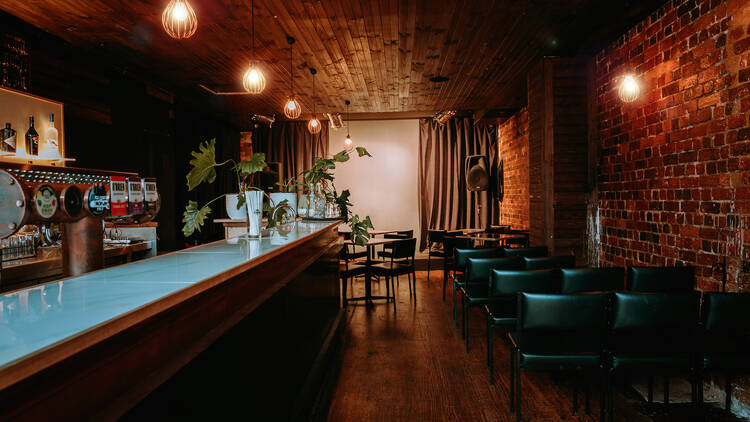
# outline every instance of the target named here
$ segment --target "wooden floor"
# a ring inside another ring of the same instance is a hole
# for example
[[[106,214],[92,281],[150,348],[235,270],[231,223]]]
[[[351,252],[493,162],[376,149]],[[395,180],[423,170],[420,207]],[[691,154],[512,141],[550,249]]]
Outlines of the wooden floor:
[[[346,310],[347,321],[343,362],[328,414],[328,421],[515,421],[515,414],[509,413],[508,402],[509,377],[508,372],[509,348],[500,338],[495,341],[496,382],[490,386],[486,364],[485,319],[480,307],[473,309],[471,315],[471,352],[467,354],[459,332],[453,328],[450,286],[444,302],[441,297],[442,281],[440,272],[431,272],[431,281],[427,283],[426,272],[418,272],[416,305],[410,298],[406,278],[402,276],[395,313],[392,305],[381,300],[371,307],[350,303]],[[591,415],[587,417],[580,407],[577,415],[572,414],[572,390],[565,379],[555,381],[550,375],[539,373],[524,374],[522,380],[522,411],[524,421],[597,421],[599,407],[598,392],[592,390]],[[615,421],[636,421],[737,420],[724,412],[710,406],[703,412],[696,412],[687,404],[646,406],[641,399],[629,392],[615,395]],[[373,295],[385,294],[385,283],[373,283]],[[354,282],[354,297],[363,294],[363,281]]]

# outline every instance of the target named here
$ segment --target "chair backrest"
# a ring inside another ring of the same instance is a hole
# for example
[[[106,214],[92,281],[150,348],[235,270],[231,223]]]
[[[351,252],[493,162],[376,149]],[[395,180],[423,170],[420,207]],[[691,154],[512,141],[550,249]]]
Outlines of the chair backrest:
[[[525,264],[525,269],[529,270],[559,268],[570,268],[575,266],[575,256],[571,255],[560,255],[562,256],[542,257],[523,257]]]
[[[486,229],[485,230],[486,233],[492,233],[499,234],[506,233],[510,230],[510,226],[508,225],[502,225],[500,226],[493,226]]]
[[[392,243],[392,260],[397,260],[411,258],[413,259],[415,254],[416,248],[416,238],[410,238],[408,239],[398,240]]]
[[[534,257],[545,257],[549,255],[548,248],[545,246],[535,246],[537,247],[515,248],[504,248],[505,256],[511,256]]]
[[[444,241],[444,251],[446,259],[454,257],[455,249],[472,249],[472,244],[471,239],[466,238],[462,237],[450,236],[446,234]]]
[[[627,285],[627,289],[634,292],[671,292],[690,291],[694,290],[695,280],[695,267],[690,266],[672,267],[649,267],[633,266],[628,269]]]
[[[413,230],[406,231],[401,231],[394,233],[383,234],[385,239],[408,239],[413,237]],[[383,244],[383,250],[390,250],[393,248],[393,244]]]
[[[519,292],[542,293],[554,293],[559,292],[559,270],[555,269],[548,269],[544,270],[523,270],[519,271],[505,270],[492,270],[490,277],[489,297],[495,296],[499,297],[503,296],[514,295]]]
[[[721,293],[707,292],[703,294],[702,321],[704,332],[703,350],[708,354],[719,353],[746,354],[750,347],[750,293]]]
[[[522,353],[565,355],[570,354],[598,355],[603,348],[607,325],[607,314],[609,298],[609,293],[587,294],[557,294],[520,292],[518,296],[516,338]]]
[[[454,270],[465,272],[467,258],[493,258],[500,257],[502,252],[499,248],[489,248],[467,249],[462,249],[456,248],[454,256]]]
[[[565,268],[561,269],[562,278],[561,283],[561,293],[595,292],[623,290],[624,286],[624,269],[620,267],[613,267],[609,268]]]
[[[478,258],[468,257],[467,260],[464,280],[469,283],[480,283],[478,282],[488,283],[491,271],[495,269],[510,270],[521,270],[525,267],[522,258],[518,257],[506,257]]]
[[[430,244],[441,244],[443,243],[445,238],[446,232],[445,230],[428,230],[427,237],[429,245]]]
[[[615,292],[613,298],[613,308],[610,329],[612,333],[608,347],[615,352],[658,353],[689,354],[694,348],[695,337],[698,321],[699,294],[695,292],[643,293]]]

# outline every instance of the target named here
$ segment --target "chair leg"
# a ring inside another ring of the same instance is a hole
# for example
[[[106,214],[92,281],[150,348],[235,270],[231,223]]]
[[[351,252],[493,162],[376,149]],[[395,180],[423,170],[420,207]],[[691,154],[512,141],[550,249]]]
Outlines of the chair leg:
[[[585,411],[586,415],[590,415],[590,390],[589,381],[590,381],[587,377],[584,381],[585,404]]]
[[[386,276],[386,295],[387,301],[390,300],[391,293],[390,290],[390,285],[389,278],[390,277]],[[395,291],[394,293],[394,299],[395,297]]]
[[[510,350],[509,357],[510,367],[509,374],[510,372],[509,383],[509,402],[510,412],[513,413],[515,409],[515,358],[514,360],[515,353],[515,349]]]
[[[457,293],[456,284],[454,280],[453,285],[453,312],[455,328],[458,329],[458,318],[457,299]]]
[[[443,293],[442,298],[444,302],[445,299],[447,282],[448,277],[447,276],[447,268],[444,262],[443,275]]]
[[[429,253],[429,249],[428,251],[428,255],[427,272],[427,281],[429,285],[430,277],[430,270],[431,260],[431,256]]]
[[[613,413],[614,403],[614,392],[613,394],[614,386],[614,373],[610,371],[607,384],[607,407],[609,415],[609,421],[612,422],[614,421]]]
[[[515,373],[516,377],[515,381],[516,403],[516,421],[521,422],[521,380],[520,357],[520,350],[516,349],[515,354]]]
[[[665,405],[669,404],[669,378],[670,377],[666,376],[664,378],[664,403]]]
[[[578,405],[578,384],[577,380],[573,380],[573,415],[577,415]]]
[[[648,378],[648,384],[647,401],[649,404],[653,403],[653,395],[654,379],[653,375],[649,375]]]
[[[392,276],[390,279],[391,287],[392,292],[393,290],[393,303],[394,313],[396,310],[396,304],[397,300],[396,293],[396,288]]]
[[[417,273],[413,272],[409,274],[411,274],[411,278],[413,286],[414,296],[414,305],[416,305],[417,298],[416,285],[416,274]]]
[[[602,366],[600,369],[600,376],[601,380],[600,393],[600,422],[605,422],[607,405],[607,385],[608,387],[607,379],[608,381],[607,373]]]
[[[464,297],[464,311],[463,322],[465,331],[466,351],[467,355],[469,352],[469,317],[470,305],[465,295]]]
[[[725,410],[730,410],[731,406],[731,376],[728,372],[725,377]]]

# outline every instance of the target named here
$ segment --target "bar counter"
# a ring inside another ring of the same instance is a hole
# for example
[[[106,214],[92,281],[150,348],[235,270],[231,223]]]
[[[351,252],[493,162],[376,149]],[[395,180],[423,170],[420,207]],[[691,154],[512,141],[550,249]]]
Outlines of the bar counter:
[[[300,391],[310,387],[310,375],[322,349],[326,348],[337,330],[340,317],[337,276],[337,254],[342,245],[336,231],[339,222],[298,222],[261,239],[232,238],[148,259],[3,294],[0,301],[0,419],[33,420],[52,415],[65,415],[64,419],[115,419],[120,417],[257,309],[276,302],[283,303],[283,309],[270,312],[294,314],[298,311],[288,305],[294,302],[309,315],[310,329],[314,333],[300,349],[311,351],[312,356],[287,356],[283,357],[309,363],[294,376],[299,379],[297,391],[287,392],[294,399],[288,405],[290,419],[307,408]],[[258,332],[246,332],[241,336],[254,336],[261,344],[274,342],[257,336]],[[285,337],[278,349],[288,352],[290,339]],[[291,316],[284,316],[283,330]],[[270,355],[279,355],[279,350],[271,350]],[[270,324],[277,324],[278,314]]]

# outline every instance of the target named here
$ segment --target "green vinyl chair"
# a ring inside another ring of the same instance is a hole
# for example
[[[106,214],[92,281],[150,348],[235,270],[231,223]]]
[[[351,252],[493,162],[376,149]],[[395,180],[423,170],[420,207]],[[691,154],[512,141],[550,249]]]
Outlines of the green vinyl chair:
[[[561,293],[567,293],[596,292],[623,290],[624,286],[624,269],[619,267],[613,267],[609,268],[562,268],[561,273],[562,277],[561,282]]]
[[[539,257],[530,257],[524,256],[525,265],[525,269],[530,270],[544,269],[561,268],[570,268],[575,267],[575,255],[561,255],[563,256]]]

